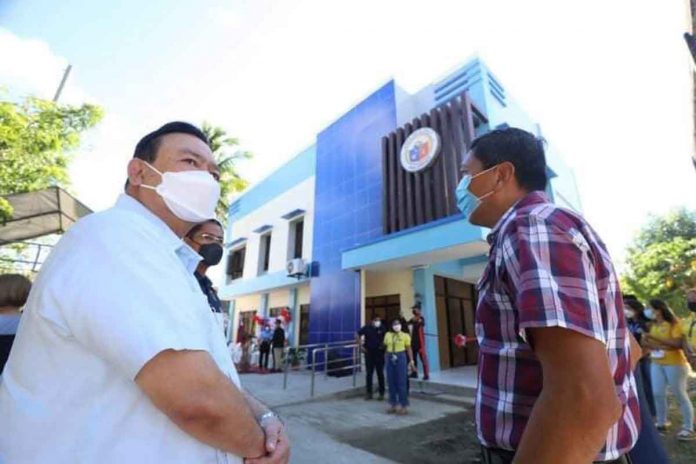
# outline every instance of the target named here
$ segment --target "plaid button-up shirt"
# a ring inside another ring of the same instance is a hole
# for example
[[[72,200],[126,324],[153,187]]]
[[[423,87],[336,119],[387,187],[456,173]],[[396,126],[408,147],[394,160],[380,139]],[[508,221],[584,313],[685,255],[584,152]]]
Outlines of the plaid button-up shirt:
[[[635,381],[630,368],[630,344],[617,277],[605,246],[582,217],[572,212],[554,206],[542,192],[532,192],[522,199],[503,216],[488,238],[491,247],[488,265],[478,285],[479,297],[476,315],[476,333],[480,345],[479,364],[479,382],[476,406],[477,429],[480,442],[488,447],[515,450],[519,445],[533,407],[541,392],[543,384],[541,364],[527,341],[525,332],[527,328],[562,327],[598,340],[605,345],[617,395],[623,407],[621,419],[609,431],[605,445],[596,459],[600,461],[616,459],[632,448],[637,439],[640,427],[640,416]]]

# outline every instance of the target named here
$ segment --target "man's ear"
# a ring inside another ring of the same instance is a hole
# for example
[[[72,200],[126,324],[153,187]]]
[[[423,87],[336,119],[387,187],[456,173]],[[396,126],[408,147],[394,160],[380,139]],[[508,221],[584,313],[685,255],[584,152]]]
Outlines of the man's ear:
[[[139,186],[143,184],[144,172],[145,166],[138,158],[134,158],[129,161],[127,168],[127,172],[128,176],[129,184],[133,186]]]
[[[501,183],[506,183],[515,177],[515,166],[511,162],[507,161],[498,165],[498,181]]]

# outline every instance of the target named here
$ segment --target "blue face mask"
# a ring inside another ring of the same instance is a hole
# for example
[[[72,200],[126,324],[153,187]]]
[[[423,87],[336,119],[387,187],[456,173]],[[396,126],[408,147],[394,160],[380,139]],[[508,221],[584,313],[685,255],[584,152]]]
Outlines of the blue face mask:
[[[469,187],[473,179],[495,168],[495,166],[473,176],[469,175],[465,175],[461,180],[456,189],[455,193],[457,201],[457,205],[459,209],[468,220],[474,212],[481,204],[484,199],[496,192],[494,190],[480,197],[478,197],[469,190]]]

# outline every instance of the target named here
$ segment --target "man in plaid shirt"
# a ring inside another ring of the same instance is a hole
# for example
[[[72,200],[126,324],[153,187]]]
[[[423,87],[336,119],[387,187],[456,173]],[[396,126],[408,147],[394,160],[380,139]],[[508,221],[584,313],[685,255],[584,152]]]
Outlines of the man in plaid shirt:
[[[632,340],[626,326],[618,280],[605,246],[589,225],[577,213],[555,206],[545,195],[547,180],[543,141],[516,127],[491,131],[475,140],[462,165],[463,178],[457,189],[458,206],[473,224],[491,228],[489,262],[478,285],[479,297],[476,316],[476,333],[480,345],[479,380],[476,407],[477,430],[485,463],[547,464],[605,462],[628,463],[627,453],[635,444],[640,428],[640,416],[631,356]]]

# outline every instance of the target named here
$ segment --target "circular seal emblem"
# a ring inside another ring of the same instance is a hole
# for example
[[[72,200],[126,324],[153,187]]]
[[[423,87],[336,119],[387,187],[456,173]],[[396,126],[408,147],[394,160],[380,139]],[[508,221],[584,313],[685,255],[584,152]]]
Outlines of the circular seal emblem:
[[[400,159],[402,167],[407,171],[412,173],[421,171],[430,166],[440,152],[441,142],[439,135],[436,131],[429,127],[425,127],[416,130],[408,137],[401,148]]]

